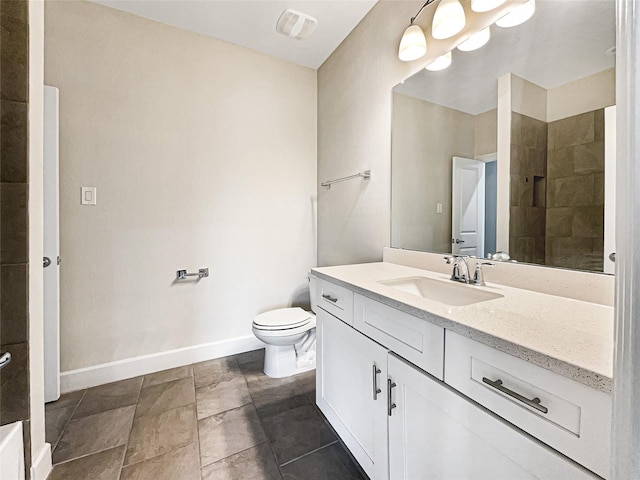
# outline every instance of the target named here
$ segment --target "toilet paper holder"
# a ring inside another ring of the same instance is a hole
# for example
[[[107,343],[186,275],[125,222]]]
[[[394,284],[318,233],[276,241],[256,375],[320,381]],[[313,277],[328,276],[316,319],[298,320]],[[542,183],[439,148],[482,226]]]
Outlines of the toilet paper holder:
[[[182,280],[188,278],[186,277],[191,277],[196,276],[199,278],[209,277],[209,269],[207,268],[200,268],[197,273],[188,273],[186,269],[177,270],[176,275],[176,279],[178,280]]]

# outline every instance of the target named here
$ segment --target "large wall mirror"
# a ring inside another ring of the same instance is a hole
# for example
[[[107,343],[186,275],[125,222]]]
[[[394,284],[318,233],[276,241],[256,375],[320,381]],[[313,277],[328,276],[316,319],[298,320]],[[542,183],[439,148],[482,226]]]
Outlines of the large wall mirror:
[[[491,41],[481,49],[470,52],[454,50],[451,67],[437,72],[422,70],[393,88],[392,145],[392,204],[391,247],[483,257],[505,251],[514,261],[591,271],[613,273],[613,263],[608,257],[614,252],[615,170],[615,0],[538,0],[535,16],[520,26],[504,29],[491,25]]]

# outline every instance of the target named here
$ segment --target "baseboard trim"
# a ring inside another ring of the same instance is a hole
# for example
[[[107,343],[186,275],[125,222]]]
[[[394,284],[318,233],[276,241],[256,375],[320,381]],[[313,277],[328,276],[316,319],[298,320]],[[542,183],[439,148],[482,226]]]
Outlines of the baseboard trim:
[[[50,443],[45,443],[34,460],[30,470],[30,480],[46,480],[52,469],[52,462],[51,447]]]
[[[61,372],[60,377],[60,385],[61,393],[65,393],[151,373],[163,370],[258,349],[264,347],[263,343],[252,335],[250,336],[238,337],[226,340],[196,345],[157,353],[139,356],[79,369]]]

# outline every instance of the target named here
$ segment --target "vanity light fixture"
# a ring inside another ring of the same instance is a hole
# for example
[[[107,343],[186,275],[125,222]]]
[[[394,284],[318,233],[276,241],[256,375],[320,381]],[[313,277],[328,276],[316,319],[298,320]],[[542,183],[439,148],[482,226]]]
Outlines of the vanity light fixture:
[[[427,48],[425,35],[420,26],[411,24],[405,31],[400,42],[398,57],[401,61],[412,61],[420,58],[426,54]]]
[[[436,39],[444,39],[452,37],[461,31],[466,24],[466,20],[463,8],[458,0],[441,0],[435,12],[432,27],[432,36]]]
[[[458,49],[466,52],[475,50],[480,48],[488,42],[490,38],[490,27],[486,27],[485,29],[479,31],[472,35],[466,40],[457,46]]]
[[[437,58],[424,68],[430,71],[439,71],[445,69],[451,65],[452,61],[452,55],[451,50],[445,54]]]
[[[445,39],[454,36],[464,28],[466,21],[464,10],[458,0],[440,0],[435,12],[432,24],[432,36],[436,39]],[[411,61],[419,59],[426,54],[427,49],[426,38],[421,27],[413,23],[427,5],[435,2],[435,0],[427,0],[422,6],[415,16],[411,18],[409,27],[405,30],[400,43],[398,56],[401,61]]]
[[[503,28],[513,27],[521,24],[528,20],[532,16],[535,11],[535,0],[528,0],[527,2],[516,7],[506,15],[495,22],[496,25]]]
[[[414,25],[414,22],[426,6],[434,2],[436,0],[427,0],[418,11],[415,16],[410,19],[410,24],[404,32],[400,43],[398,56],[401,61],[411,61],[419,59],[426,54],[427,49],[426,38],[422,29],[419,25]]]
[[[471,0],[471,7],[472,11],[480,13],[489,11],[494,9],[504,4],[506,0]]]

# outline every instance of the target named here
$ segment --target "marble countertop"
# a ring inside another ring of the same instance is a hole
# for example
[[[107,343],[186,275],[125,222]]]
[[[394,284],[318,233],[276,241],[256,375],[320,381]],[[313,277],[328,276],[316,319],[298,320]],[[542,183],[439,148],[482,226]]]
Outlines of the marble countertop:
[[[377,283],[381,281],[406,277],[421,276],[450,282],[449,275],[390,263],[374,263],[315,268],[311,271],[318,277],[349,288],[357,293],[466,336],[574,380],[607,393],[611,392],[613,369],[614,315],[612,307],[490,283],[485,287],[470,286],[466,287],[499,293],[504,297],[465,306],[451,306]]]

